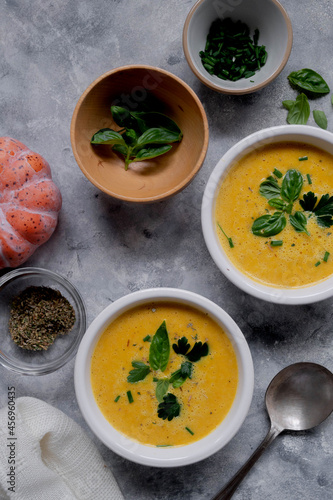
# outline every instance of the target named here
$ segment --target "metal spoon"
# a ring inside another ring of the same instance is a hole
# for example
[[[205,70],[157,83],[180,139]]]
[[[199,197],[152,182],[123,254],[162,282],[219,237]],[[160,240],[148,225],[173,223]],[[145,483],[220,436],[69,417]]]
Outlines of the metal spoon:
[[[323,366],[313,363],[304,362],[291,365],[285,368],[274,377],[267,389],[265,399],[267,410],[270,417],[271,425],[269,432],[263,441],[245,464],[228,483],[211,500],[229,500],[240,483],[271,442],[284,430],[290,430],[294,431],[307,430],[320,424],[333,412],[333,374]]]

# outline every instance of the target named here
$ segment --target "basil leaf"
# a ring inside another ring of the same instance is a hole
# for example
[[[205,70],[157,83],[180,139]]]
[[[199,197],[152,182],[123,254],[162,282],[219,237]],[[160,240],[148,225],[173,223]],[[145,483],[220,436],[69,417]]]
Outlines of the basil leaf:
[[[134,369],[130,370],[129,374],[127,378],[127,381],[131,383],[137,382],[144,379],[148,374],[151,371],[149,366],[144,363],[140,361],[134,361],[133,360],[132,365]]]
[[[111,106],[111,111],[113,119],[117,125],[123,128],[130,129],[137,129],[137,124],[136,120],[132,118],[131,112],[126,108],[125,108],[118,106]],[[137,131],[140,132],[140,130]]]
[[[272,198],[268,200],[268,204],[273,207],[280,211],[282,211],[286,210],[288,206],[286,202],[279,198]]]
[[[156,392],[155,390],[156,397],[159,403],[163,401],[163,398],[166,393],[167,393],[169,386],[169,379],[165,378],[167,379],[164,379],[158,380],[156,387]]]
[[[306,124],[309,118],[310,114],[310,107],[307,96],[302,92],[296,99],[293,106],[292,105],[287,116],[287,122],[290,124]]]
[[[135,146],[138,138],[138,135],[134,129],[127,129],[125,133],[122,136],[124,139],[127,145],[132,146],[132,147]]]
[[[152,128],[145,131],[137,140],[136,149],[142,148],[144,146],[150,144],[166,144],[180,141],[182,137],[181,133],[170,131],[166,129],[162,128]]]
[[[264,181],[260,184],[259,191],[260,194],[269,200],[269,199],[274,198],[281,193],[281,189],[278,183],[274,177],[270,176]]]
[[[129,149],[127,145],[126,144],[124,145],[117,144],[112,147],[112,150],[117,152],[121,154],[126,157],[128,153]]]
[[[171,375],[170,379],[170,383],[172,384],[174,388],[177,388],[183,385],[187,378],[191,379],[193,367],[192,363],[188,361],[185,362],[181,364],[181,368],[176,371]]]
[[[284,200],[288,202],[294,202],[298,198],[303,185],[303,179],[302,175],[298,170],[294,169],[289,169],[286,173],[282,182],[281,195]]]
[[[142,133],[151,128],[163,128],[176,133],[181,134],[181,131],[177,124],[170,118],[162,113],[156,112],[131,112],[132,118],[136,120],[141,132]]]
[[[291,84],[301,89],[312,93],[319,94],[326,94],[330,92],[330,88],[322,77],[312,69],[305,68],[298,71],[291,72],[288,77]]]
[[[170,145],[165,145],[157,147],[153,146],[152,146],[145,148],[143,148],[136,153],[136,156],[132,161],[136,162],[154,158],[158,156],[160,156],[168,152],[173,147]]]
[[[313,116],[316,123],[321,128],[326,130],[328,125],[327,118],[324,112],[320,110],[313,110]]]
[[[166,368],[168,363],[170,352],[170,348],[169,339],[166,327],[166,323],[164,320],[153,337],[150,345],[149,356],[149,363],[153,370],[161,369],[163,372]]]
[[[105,129],[101,129],[92,136],[91,143],[94,144],[108,144],[113,145],[117,144],[126,146],[126,144],[121,134],[113,130],[108,128],[103,128]]]
[[[307,223],[307,219],[303,212],[297,211],[296,211],[294,215],[290,215],[289,218],[290,222],[294,229],[298,232],[303,232],[307,234],[308,235],[310,235],[306,228]]]
[[[252,226],[252,231],[254,235],[265,237],[273,236],[281,232],[285,228],[286,224],[286,218],[282,212],[276,212],[272,215],[264,215],[260,217],[255,220]]]
[[[293,106],[295,103],[295,101],[293,100],[284,100],[283,102],[282,100],[282,105],[289,111]]]

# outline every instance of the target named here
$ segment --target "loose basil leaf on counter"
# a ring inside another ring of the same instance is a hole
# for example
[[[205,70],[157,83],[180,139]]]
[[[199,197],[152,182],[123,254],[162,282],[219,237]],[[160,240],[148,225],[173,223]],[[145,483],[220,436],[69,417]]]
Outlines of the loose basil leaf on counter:
[[[153,159],[154,158],[162,155],[168,152],[172,147],[171,145],[165,145],[157,147],[153,146],[141,149],[132,160],[133,162],[137,162],[149,159]]]
[[[140,361],[134,361],[133,360],[132,365],[134,369],[130,370],[129,374],[127,378],[127,381],[131,383],[137,382],[144,379],[148,374],[151,371],[149,366],[144,363]]]
[[[302,175],[298,170],[294,169],[289,169],[286,173],[282,182],[281,193],[282,198],[289,203],[293,203],[298,198],[303,185],[303,179]]]
[[[326,94],[330,92],[330,89],[328,85],[321,75],[311,69],[305,68],[298,71],[291,72],[288,77],[288,79],[292,85],[293,85],[304,91],[304,90],[315,94]]]
[[[264,181],[260,184],[259,191],[260,194],[269,200],[270,199],[274,198],[281,193],[281,188],[278,183],[276,179],[274,177],[270,176]]]
[[[168,393],[163,397],[163,401],[158,405],[158,417],[164,419],[162,420],[168,419],[166,420],[170,421],[175,417],[177,417],[180,413],[180,405],[175,395],[170,393]]]
[[[296,211],[294,215],[290,215],[289,218],[290,222],[294,229],[298,232],[303,232],[307,234],[308,235],[310,235],[306,228],[307,223],[307,219],[303,212],[297,211]]]
[[[118,144],[127,146],[122,135],[117,132],[113,130],[108,128],[103,128],[105,129],[101,129],[92,136],[91,143],[94,144],[105,144],[114,145]]]
[[[159,370],[164,371],[166,368],[168,363],[170,352],[170,344],[165,321],[163,321],[153,337],[150,345],[149,356],[149,361],[150,365],[153,370]]]
[[[156,390],[156,392],[155,390],[156,397],[159,403],[163,401],[163,398],[166,393],[167,393],[169,386],[169,379],[165,378],[167,379],[161,379],[157,381]]]
[[[307,96],[301,92],[294,102],[293,106],[290,107],[289,112],[287,116],[287,122],[290,124],[301,124],[305,125],[309,119],[310,113],[310,107]]]
[[[286,225],[286,218],[282,212],[276,212],[272,215],[269,214],[261,216],[255,220],[252,226],[252,231],[254,235],[265,237],[273,236],[280,233],[284,229]]]
[[[283,102],[282,100],[282,105],[289,111],[293,106],[295,103],[295,101],[293,100],[284,100]]]
[[[326,116],[324,112],[320,110],[313,110],[313,116],[316,123],[319,127],[326,130],[328,125],[327,117]]]

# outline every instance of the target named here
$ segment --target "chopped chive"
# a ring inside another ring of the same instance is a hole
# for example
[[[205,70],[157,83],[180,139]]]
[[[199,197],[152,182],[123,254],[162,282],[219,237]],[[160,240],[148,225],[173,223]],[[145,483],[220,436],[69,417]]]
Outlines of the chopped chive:
[[[312,182],[310,174],[307,174],[308,185],[309,183],[311,186]]]
[[[283,241],[281,240],[273,240],[270,242],[271,246],[275,247],[277,246],[281,246],[283,245]]]
[[[324,256],[323,261],[326,262],[328,261],[328,258],[330,254],[328,251],[326,251]]]
[[[280,179],[281,177],[282,179],[283,175],[279,170],[275,168],[273,172],[273,173],[276,177]]]
[[[187,427],[184,428],[192,435],[194,435],[194,432],[190,429]]]
[[[234,244],[231,237],[228,237],[224,231],[219,223],[217,223],[224,236],[226,237],[229,243],[230,248],[234,248]]]
[[[147,335],[147,336],[143,338],[143,342],[150,342],[151,340],[151,335]]]
[[[320,261],[318,261],[317,263],[316,261],[315,267],[318,267],[320,265]]]
[[[118,402],[118,400],[119,400],[121,396],[119,395],[115,398],[114,402]]]
[[[131,403],[135,402],[134,401],[131,391],[129,391],[131,390],[127,391],[128,402]]]
[[[302,156],[304,157],[299,157],[299,161],[303,161],[308,160],[308,156]]]
[[[156,445],[156,447],[169,447],[174,445],[168,444],[163,444],[165,445],[161,444],[163,445]]]

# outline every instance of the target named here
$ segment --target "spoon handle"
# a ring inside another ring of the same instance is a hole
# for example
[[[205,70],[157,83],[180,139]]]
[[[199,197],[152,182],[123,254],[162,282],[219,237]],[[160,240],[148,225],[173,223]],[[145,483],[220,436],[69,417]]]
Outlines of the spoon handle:
[[[220,490],[211,500],[228,500],[231,498],[238,486],[252,467],[263,453],[272,441],[281,433],[283,429],[278,429],[272,425],[268,433],[264,439],[248,460],[239,470],[227,484],[227,485]]]

